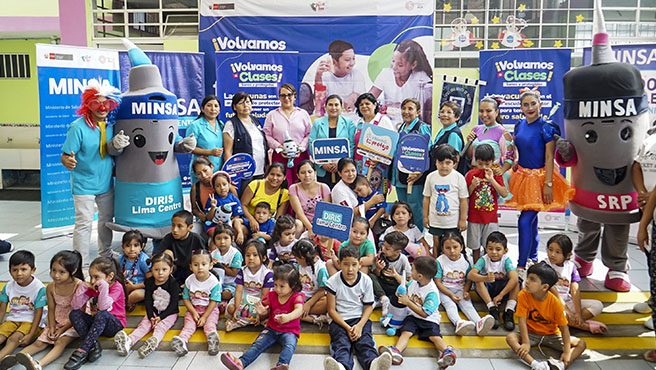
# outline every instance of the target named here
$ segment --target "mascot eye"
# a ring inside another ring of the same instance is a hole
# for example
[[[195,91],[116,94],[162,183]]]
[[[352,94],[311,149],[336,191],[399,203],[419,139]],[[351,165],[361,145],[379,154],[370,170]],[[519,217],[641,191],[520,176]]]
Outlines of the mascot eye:
[[[590,130],[586,132],[584,136],[587,142],[590,143],[594,143],[596,142],[598,137],[596,132],[594,130]]]
[[[626,141],[630,139],[632,135],[632,131],[630,127],[626,127],[622,129],[620,133],[620,136],[622,140]]]
[[[146,144],[146,138],[142,135],[136,135],[134,138],[134,143],[137,147],[141,148],[142,147]]]
[[[168,137],[168,140],[171,145],[173,142],[174,136],[175,135],[171,132]]]

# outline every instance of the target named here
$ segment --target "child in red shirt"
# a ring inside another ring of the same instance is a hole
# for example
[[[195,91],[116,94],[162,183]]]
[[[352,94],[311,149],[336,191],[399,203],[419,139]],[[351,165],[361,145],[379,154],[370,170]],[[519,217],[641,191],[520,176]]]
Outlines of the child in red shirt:
[[[477,262],[480,257],[480,248],[485,247],[487,238],[491,232],[498,231],[498,196],[505,198],[508,194],[502,177],[499,173],[499,169],[492,169],[495,162],[495,152],[491,145],[483,143],[477,146],[475,150],[475,155],[477,168],[470,170],[465,177],[469,195],[467,239],[467,248],[472,250],[473,260]]]
[[[256,309],[259,317],[269,316],[267,326],[257,338],[253,344],[241,357],[237,358],[228,352],[221,355],[221,361],[229,370],[242,370],[257,359],[259,355],[275,343],[279,343],[282,348],[277,365],[271,370],[288,370],[292,355],[293,355],[300,332],[300,318],[303,313],[304,296],[301,292],[302,286],[298,272],[290,263],[275,267],[273,276],[274,282],[274,289],[269,291],[262,301],[257,303]]]

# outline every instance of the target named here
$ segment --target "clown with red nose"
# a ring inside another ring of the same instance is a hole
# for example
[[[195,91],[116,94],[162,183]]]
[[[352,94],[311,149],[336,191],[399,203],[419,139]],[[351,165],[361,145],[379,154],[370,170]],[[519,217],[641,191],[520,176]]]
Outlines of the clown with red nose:
[[[118,155],[129,143],[129,138],[121,132],[113,136],[112,113],[121,101],[120,91],[105,81],[102,83],[92,78],[88,83],[82,95],[82,103],[77,112],[80,117],[70,124],[62,151],[61,162],[71,173],[71,183],[75,209],[75,223],[73,237],[73,248],[81,253],[83,261],[88,265],[89,261],[89,251],[92,223],[94,219],[94,202],[98,209],[98,256],[111,257],[112,231],[105,225],[113,220],[114,196],[112,175],[113,161],[112,156]]]

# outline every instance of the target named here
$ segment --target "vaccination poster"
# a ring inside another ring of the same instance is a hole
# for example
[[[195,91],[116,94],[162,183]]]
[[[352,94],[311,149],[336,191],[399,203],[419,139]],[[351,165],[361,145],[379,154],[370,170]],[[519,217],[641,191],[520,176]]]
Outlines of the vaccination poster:
[[[302,4],[296,1],[243,0],[227,3],[217,3],[212,0],[200,0],[199,51],[204,52],[207,66],[215,65],[214,58],[224,52],[298,52],[298,67],[297,80],[294,84],[298,91],[297,105],[314,117],[324,116],[323,106],[327,96],[336,94],[341,97],[348,117],[356,120],[355,99],[364,92],[370,92],[381,102],[383,111],[398,125],[401,121],[401,103],[404,98],[413,97],[419,100],[422,106],[420,119],[431,123],[434,37],[433,18],[434,2],[429,0],[403,1],[375,0],[360,3],[347,0],[322,1]],[[222,90],[220,78],[214,69],[206,68],[206,93]]]

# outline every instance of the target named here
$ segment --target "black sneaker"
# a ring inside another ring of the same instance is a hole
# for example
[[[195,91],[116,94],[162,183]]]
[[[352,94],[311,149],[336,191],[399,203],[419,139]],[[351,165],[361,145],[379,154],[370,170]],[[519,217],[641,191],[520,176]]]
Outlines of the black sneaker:
[[[88,362],[93,362],[100,358],[102,355],[102,348],[99,342],[97,340],[92,347],[89,350],[87,354],[87,358]]]
[[[497,329],[500,325],[500,315],[498,307],[494,306],[488,309],[490,314],[494,319],[494,324],[492,328],[493,329]]]
[[[508,331],[512,331],[515,329],[514,316],[514,311],[511,310],[507,310],[503,313],[504,329]]]
[[[64,370],[76,370],[82,367],[83,364],[87,362],[88,353],[78,349],[73,352],[71,356],[64,366]]]

